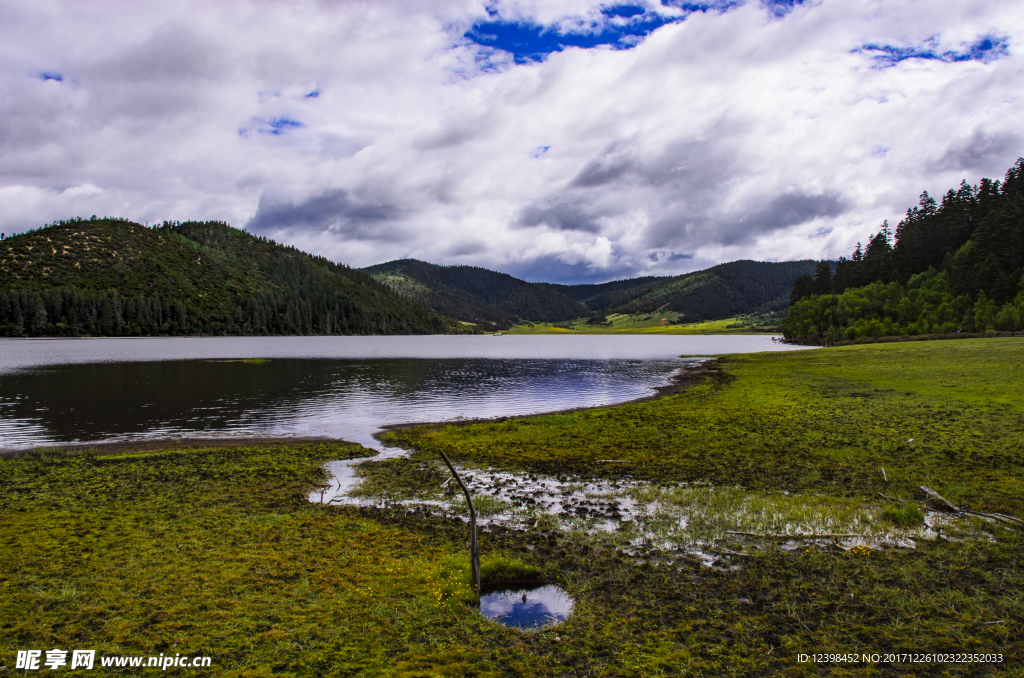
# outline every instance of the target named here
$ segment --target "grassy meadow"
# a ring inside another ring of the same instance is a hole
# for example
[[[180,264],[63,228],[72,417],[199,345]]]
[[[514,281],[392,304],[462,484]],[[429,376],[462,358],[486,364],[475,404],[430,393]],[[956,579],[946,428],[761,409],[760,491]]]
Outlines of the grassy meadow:
[[[17,649],[97,649],[99,654],[184,654],[212,656],[214,669],[174,669],[178,674],[238,676],[489,676],[1024,675],[1024,544],[1018,530],[976,519],[986,537],[919,541],[913,549],[824,548],[810,544],[785,551],[769,540],[729,567],[626,555],[600,538],[536,528],[520,532],[493,526],[480,532],[485,580],[510,572],[534,572],[566,589],[578,599],[574,616],[558,627],[525,633],[492,624],[464,603],[469,593],[465,525],[447,518],[308,503],[307,493],[324,480],[324,461],[369,454],[347,442],[286,445],[31,455],[0,461],[0,664],[12,667]],[[884,521],[920,520],[921,510],[935,508],[917,487],[922,484],[971,509],[1024,516],[1024,391],[1021,387],[1024,341],[1016,338],[853,346],[809,351],[721,357],[710,380],[677,395],[647,402],[578,412],[454,426],[427,426],[388,432],[387,441],[416,448],[414,459],[432,459],[441,448],[460,462],[559,474],[646,479],[652,489],[698,480],[715,490],[712,506],[738,502],[748,492],[769,509],[804,496],[818,511],[847,510],[864,502],[885,501]],[[799,653],[957,652],[1002,654],[1003,664],[879,663],[870,666],[800,663]],[[666,489],[669,500],[696,501],[681,489]],[[129,669],[95,669],[96,675],[132,675]]]
[[[717,485],[741,485],[749,489],[806,490],[844,495],[885,493],[912,499],[920,485],[928,485],[952,501],[980,510],[1003,510],[1024,516],[1024,339],[998,339],[872,344],[803,351],[723,356],[717,362],[718,376],[679,395],[643,403],[467,425],[426,426],[385,433],[383,440],[415,448],[427,457],[439,449],[460,460],[558,473],[568,471],[593,476],[624,473],[654,481],[708,481]],[[629,464],[594,463],[606,459],[626,460]]]
[[[608,324],[596,325],[588,325],[586,319],[569,323],[531,323],[523,325],[515,325],[501,333],[505,334],[699,334],[779,334],[776,326],[766,327],[746,325],[737,317],[730,317],[724,320],[695,323],[668,324],[662,323],[663,317],[673,322],[677,314],[670,311],[668,314],[656,313],[656,317],[641,315],[608,315]]]
[[[648,314],[610,314],[602,324],[588,324],[585,318],[570,322],[517,324],[502,333],[509,334],[667,334],[674,335],[779,333],[778,323],[773,316],[757,315],[698,322],[682,322],[680,314],[673,311],[660,311]]]

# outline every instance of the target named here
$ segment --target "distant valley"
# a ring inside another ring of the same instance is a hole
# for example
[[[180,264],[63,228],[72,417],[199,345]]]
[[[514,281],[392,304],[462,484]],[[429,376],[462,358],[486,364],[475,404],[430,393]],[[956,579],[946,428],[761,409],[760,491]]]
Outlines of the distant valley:
[[[528,283],[505,274],[470,266],[441,266],[412,259],[403,259],[360,269],[400,293],[438,312],[459,320],[503,330],[523,322],[558,323],[581,321],[593,326],[609,323],[609,316],[645,316],[653,314],[671,323],[696,322],[748,315],[771,315],[786,311],[794,281],[802,275],[813,274],[816,264],[813,260],[773,263],[744,260],[723,264],[701,271],[674,276],[636,278],[597,284],[566,285],[547,283]]]

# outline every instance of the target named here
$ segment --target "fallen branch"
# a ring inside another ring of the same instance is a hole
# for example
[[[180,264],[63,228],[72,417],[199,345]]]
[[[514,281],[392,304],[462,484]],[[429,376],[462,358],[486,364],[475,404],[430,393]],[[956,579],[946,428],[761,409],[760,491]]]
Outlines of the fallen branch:
[[[923,485],[919,488],[930,496],[936,499],[950,508],[956,513],[960,513],[961,509],[949,501],[933,490]]]
[[[721,551],[721,555],[735,556],[737,557],[750,558],[754,557],[752,554],[748,554],[726,550]]]
[[[834,533],[801,535],[779,534],[767,534],[733,531],[727,531],[726,533],[732,535],[745,536],[770,539],[813,539],[836,538],[854,538],[864,536],[857,534],[842,534]]]
[[[998,513],[987,513],[964,509],[956,506],[934,491],[926,486],[919,486],[925,493],[941,502],[951,508],[955,513],[972,515],[987,518],[1014,525],[1024,525],[1024,520]]]
[[[605,460],[595,460],[594,464],[595,463],[630,463],[629,460],[615,460],[607,459]]]
[[[1001,522],[1007,523],[1013,525],[1024,525],[1024,521],[1000,514],[998,514],[979,512],[965,509],[960,512],[962,513],[987,518]]]
[[[1014,517],[999,513],[993,513],[989,515],[1002,519],[1010,521],[1015,523],[1024,525],[1024,520],[1019,519]]]

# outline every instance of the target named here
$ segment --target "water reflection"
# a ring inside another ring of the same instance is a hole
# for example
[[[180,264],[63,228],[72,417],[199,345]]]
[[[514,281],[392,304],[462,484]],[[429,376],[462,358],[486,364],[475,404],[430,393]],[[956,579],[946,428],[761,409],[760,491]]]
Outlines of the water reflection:
[[[506,588],[481,592],[480,609],[482,615],[506,626],[523,629],[541,628],[562,622],[571,615],[574,605],[574,599],[560,587],[553,585],[539,585],[534,587],[520,588]]]
[[[97,442],[170,437],[325,436],[347,439],[377,448],[372,436],[384,424],[497,417],[614,403],[647,395],[676,369],[686,364],[676,356],[791,349],[764,336],[578,336],[254,337],[71,339],[0,339],[0,449],[78,442]]]
[[[617,402],[647,395],[685,362],[681,360],[596,360],[402,359],[324,360],[284,358],[263,361],[207,360],[53,365],[16,371],[0,377],[0,449],[50,444],[188,436],[330,436],[378,447],[372,436],[382,425],[533,413]]]

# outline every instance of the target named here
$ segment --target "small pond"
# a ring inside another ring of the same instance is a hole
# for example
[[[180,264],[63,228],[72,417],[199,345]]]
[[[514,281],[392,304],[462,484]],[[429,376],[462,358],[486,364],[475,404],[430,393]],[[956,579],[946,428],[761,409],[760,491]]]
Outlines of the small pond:
[[[564,621],[572,614],[575,600],[559,586],[548,584],[518,585],[484,588],[480,600],[480,611],[482,615],[505,626],[523,629],[533,629],[547,627]]]

